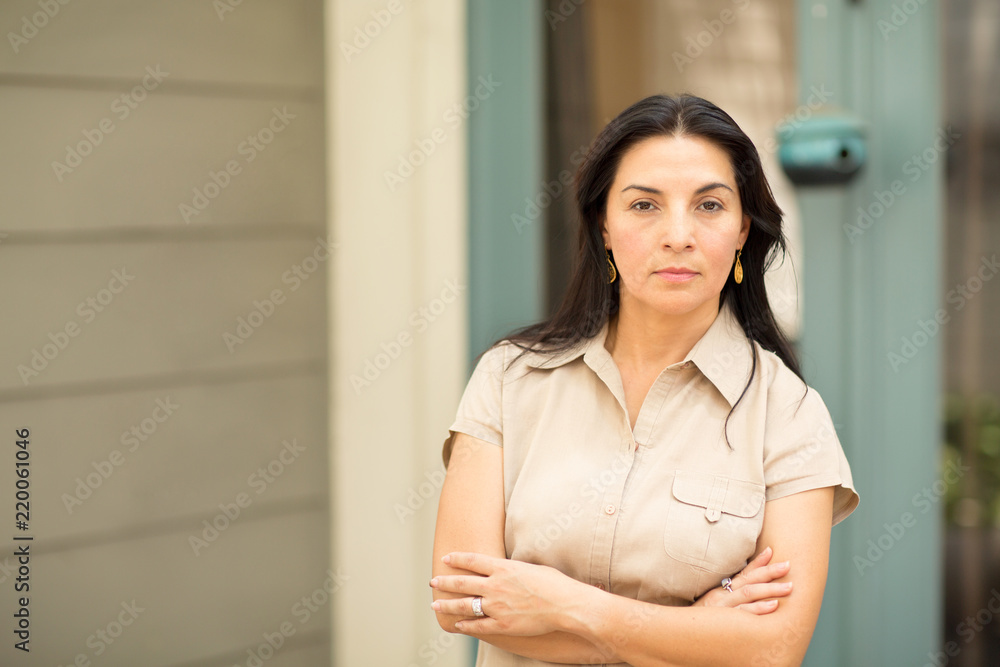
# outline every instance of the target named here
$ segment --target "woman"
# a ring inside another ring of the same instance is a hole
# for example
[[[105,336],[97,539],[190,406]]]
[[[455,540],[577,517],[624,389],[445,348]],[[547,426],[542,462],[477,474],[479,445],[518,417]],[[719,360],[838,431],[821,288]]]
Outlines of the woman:
[[[577,173],[577,203],[581,222],[578,264],[564,303],[551,319],[508,337],[484,352],[465,391],[443,452],[448,472],[442,489],[434,547],[433,607],[443,628],[481,638],[477,666],[626,663],[632,665],[798,665],[804,656],[820,610],[827,572],[831,528],[858,506],[850,470],[823,399],[803,382],[792,348],[777,325],[766,296],[763,273],[785,247],[781,217],[752,142],[725,112],[702,98],[652,96],[628,108],[602,131]]]

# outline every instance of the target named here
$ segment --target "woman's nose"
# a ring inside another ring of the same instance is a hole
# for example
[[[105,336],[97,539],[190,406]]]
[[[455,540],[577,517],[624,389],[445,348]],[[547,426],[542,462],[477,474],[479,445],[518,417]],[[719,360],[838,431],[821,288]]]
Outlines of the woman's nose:
[[[667,211],[662,217],[660,223],[660,243],[675,250],[681,250],[693,246],[693,225],[689,213],[685,211]]]

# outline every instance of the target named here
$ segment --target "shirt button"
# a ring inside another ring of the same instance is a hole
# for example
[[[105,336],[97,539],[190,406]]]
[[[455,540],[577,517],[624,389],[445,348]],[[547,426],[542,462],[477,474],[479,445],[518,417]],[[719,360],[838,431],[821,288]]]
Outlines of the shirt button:
[[[612,504],[608,504],[604,509],[604,510],[608,515],[612,515],[616,512],[616,507]]]
[[[595,586],[600,590],[605,590],[605,585],[604,587],[603,583],[599,583]]]

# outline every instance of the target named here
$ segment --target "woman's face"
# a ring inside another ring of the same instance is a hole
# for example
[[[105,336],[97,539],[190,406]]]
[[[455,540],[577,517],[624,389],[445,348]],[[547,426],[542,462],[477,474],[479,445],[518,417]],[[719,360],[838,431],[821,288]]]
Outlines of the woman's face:
[[[709,140],[693,136],[650,137],[636,144],[624,154],[608,194],[606,214],[602,229],[605,244],[611,251],[619,275],[622,312],[651,309],[666,315],[683,315],[699,309],[717,312],[718,298],[734,263],[736,250],[744,244],[750,230],[750,216],[743,213],[735,176],[726,153]]]

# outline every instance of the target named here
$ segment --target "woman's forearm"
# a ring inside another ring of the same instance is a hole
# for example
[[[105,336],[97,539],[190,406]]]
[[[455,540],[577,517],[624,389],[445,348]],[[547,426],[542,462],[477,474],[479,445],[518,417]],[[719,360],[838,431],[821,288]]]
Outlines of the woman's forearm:
[[[688,667],[703,666],[775,667],[800,664],[812,630],[812,625],[796,625],[786,618],[778,623],[775,616],[760,616],[729,608],[713,607],[667,607],[604,593],[595,596],[594,604],[581,607],[591,610],[583,615],[575,615],[571,623],[572,631],[559,631],[537,636],[516,636],[467,633],[480,640],[517,655],[553,663],[586,665],[623,662],[638,667]]]
[[[591,599],[567,619],[567,630],[594,645],[614,654],[617,660],[638,667],[715,667],[729,665],[744,667],[773,667],[801,664],[815,623],[778,613],[765,615],[748,614],[737,609],[721,607],[673,607],[657,605],[595,591]]]
[[[470,635],[508,652],[533,659],[562,664],[600,664],[622,662],[613,651],[601,650],[598,646],[580,636],[565,632],[553,632],[544,635],[528,636],[484,635],[470,634]]]

